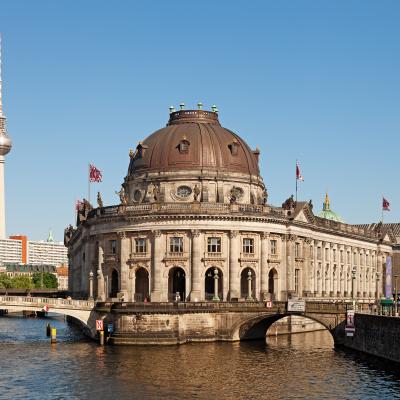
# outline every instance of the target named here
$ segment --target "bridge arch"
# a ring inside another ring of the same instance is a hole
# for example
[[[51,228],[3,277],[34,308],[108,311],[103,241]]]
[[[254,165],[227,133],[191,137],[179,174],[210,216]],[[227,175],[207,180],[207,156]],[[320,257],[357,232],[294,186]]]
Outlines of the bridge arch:
[[[328,320],[317,315],[305,313],[301,314],[285,313],[278,313],[276,314],[267,313],[250,317],[241,320],[232,326],[231,333],[231,339],[235,341],[256,340],[264,340],[266,337],[266,333],[272,324],[286,317],[295,315],[307,318],[316,322],[323,326],[332,336],[335,343],[337,342],[337,336],[338,326],[345,323],[342,321],[334,321]]]

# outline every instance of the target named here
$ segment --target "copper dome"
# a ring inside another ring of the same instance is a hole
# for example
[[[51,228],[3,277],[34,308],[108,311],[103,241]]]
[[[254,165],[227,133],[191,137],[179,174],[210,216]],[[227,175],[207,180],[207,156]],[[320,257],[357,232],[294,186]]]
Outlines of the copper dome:
[[[258,157],[258,151],[252,151],[246,143],[236,134],[220,125],[217,113],[200,110],[182,110],[171,113],[167,126],[155,132],[138,144],[136,152],[131,154],[131,160],[128,175],[147,171],[152,172],[179,170],[215,170],[223,172],[233,172],[259,176]]]

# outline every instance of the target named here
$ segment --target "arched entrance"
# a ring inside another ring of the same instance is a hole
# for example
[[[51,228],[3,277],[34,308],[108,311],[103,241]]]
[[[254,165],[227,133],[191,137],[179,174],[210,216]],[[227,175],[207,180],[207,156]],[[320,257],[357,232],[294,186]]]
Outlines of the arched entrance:
[[[255,300],[256,298],[256,275],[254,270],[250,268],[244,268],[241,274],[241,297],[246,299],[247,300]]]
[[[218,301],[223,300],[223,275],[222,271],[215,267],[211,267],[206,271],[205,278],[205,300],[211,300]]]
[[[278,287],[277,286],[278,280],[278,276],[277,272],[274,268],[270,270],[268,276],[268,291],[270,295],[271,300],[276,300],[277,296]]]
[[[115,269],[113,269],[111,276],[111,286],[110,297],[112,298],[116,298],[119,290],[119,280],[118,271]]]
[[[141,267],[136,271],[135,288],[135,301],[139,301],[140,302],[144,301],[146,298],[148,301],[149,293],[149,276],[148,272],[145,268]]]
[[[178,294],[179,294],[179,301],[186,301],[186,276],[185,272],[182,268],[178,267],[173,267],[169,272],[168,284],[169,300],[171,301],[175,301]]]

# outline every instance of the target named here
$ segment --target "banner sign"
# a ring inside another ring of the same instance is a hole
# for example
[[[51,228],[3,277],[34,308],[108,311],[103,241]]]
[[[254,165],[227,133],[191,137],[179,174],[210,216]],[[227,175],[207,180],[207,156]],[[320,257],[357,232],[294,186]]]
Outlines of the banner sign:
[[[392,261],[390,256],[389,255],[386,259],[386,268],[385,287],[385,296],[387,299],[391,299],[393,297],[392,282]]]
[[[287,311],[290,312],[305,312],[305,300],[288,300],[287,307]]]
[[[354,319],[355,311],[353,310],[348,310],[346,316],[346,324],[345,328],[346,336],[353,336],[355,331],[355,324]]]

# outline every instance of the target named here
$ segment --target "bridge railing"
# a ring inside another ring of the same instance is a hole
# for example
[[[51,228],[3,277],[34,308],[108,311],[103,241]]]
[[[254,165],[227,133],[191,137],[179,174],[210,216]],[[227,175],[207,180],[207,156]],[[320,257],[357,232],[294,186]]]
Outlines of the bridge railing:
[[[84,300],[72,300],[60,298],[46,298],[38,297],[6,296],[0,296],[0,308],[2,304],[23,305],[41,307],[48,305],[53,307],[66,308],[94,308],[94,301]]]

